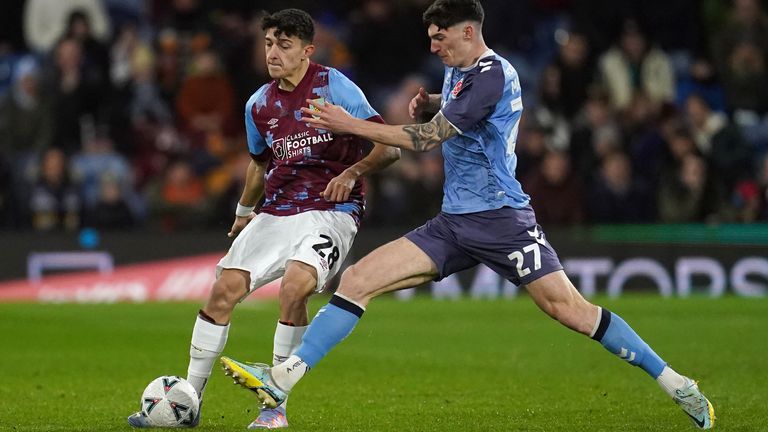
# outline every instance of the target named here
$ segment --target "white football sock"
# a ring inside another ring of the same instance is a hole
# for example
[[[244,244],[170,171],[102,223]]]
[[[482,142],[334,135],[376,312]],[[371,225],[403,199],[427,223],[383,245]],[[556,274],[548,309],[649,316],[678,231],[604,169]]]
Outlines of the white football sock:
[[[274,337],[273,360],[273,365],[278,365],[283,362],[292,354],[293,354],[301,343],[301,339],[309,326],[291,326],[283,324],[278,321],[276,328]]]
[[[193,330],[190,348],[190,359],[187,379],[195,389],[201,400],[207,382],[210,376],[214,363],[223,350],[227,340],[228,332],[230,325],[217,325],[205,320],[198,315]]]
[[[276,328],[274,337],[273,358],[273,366],[279,365],[288,359],[290,355],[294,353],[301,343],[301,339],[309,326],[291,326],[283,324],[278,321]],[[287,409],[287,403],[288,397],[281,405],[283,409]]]
[[[657,379],[658,383],[667,394],[672,398],[675,394],[675,390],[682,388],[686,382],[684,377],[666,365],[663,370]]]
[[[275,384],[282,390],[289,393],[293,387],[306,373],[309,369],[309,367],[302,359],[295,355],[291,355],[286,361],[272,368],[272,378]]]

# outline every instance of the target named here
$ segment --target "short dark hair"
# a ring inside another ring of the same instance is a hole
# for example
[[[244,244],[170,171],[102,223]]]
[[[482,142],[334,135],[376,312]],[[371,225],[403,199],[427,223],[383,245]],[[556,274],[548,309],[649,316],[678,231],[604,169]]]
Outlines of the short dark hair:
[[[285,9],[264,17],[262,21],[262,30],[266,30],[272,28],[276,29],[275,34],[278,36],[282,34],[288,37],[296,36],[303,41],[311,44],[315,34],[314,23],[310,15],[305,11],[298,9]]]
[[[475,21],[482,24],[484,17],[484,12],[482,6],[478,0],[437,0],[423,13],[423,23],[428,27],[433,24],[442,29],[446,29],[454,25],[464,21]]]

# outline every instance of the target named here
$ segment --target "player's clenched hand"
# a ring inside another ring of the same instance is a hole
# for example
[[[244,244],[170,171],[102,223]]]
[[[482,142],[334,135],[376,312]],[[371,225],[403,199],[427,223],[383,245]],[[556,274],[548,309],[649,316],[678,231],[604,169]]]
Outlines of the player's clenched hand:
[[[349,170],[345,170],[344,172],[330,180],[325,190],[320,194],[326,201],[335,202],[342,202],[348,200],[357,180],[358,176]]]
[[[255,217],[255,213],[251,212],[249,216],[243,217],[236,216],[233,224],[227,236],[231,238],[237,236],[245,227],[250,221],[252,219]]]
[[[303,107],[301,110],[304,115],[302,121],[308,123],[315,128],[327,130],[337,133],[350,133],[350,122],[354,119],[343,107],[326,102],[322,104],[317,104],[317,102],[309,99],[306,101],[313,107]]]
[[[423,87],[420,87],[417,95],[413,97],[409,104],[408,111],[409,115],[412,119],[416,119],[429,105],[429,95]]]

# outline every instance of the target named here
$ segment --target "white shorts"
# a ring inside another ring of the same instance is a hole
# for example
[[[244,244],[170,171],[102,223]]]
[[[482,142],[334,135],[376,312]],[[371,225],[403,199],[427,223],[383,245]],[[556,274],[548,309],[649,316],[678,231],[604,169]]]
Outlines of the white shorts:
[[[217,278],[223,269],[237,269],[249,271],[251,279],[249,293],[262,286],[283,276],[288,261],[299,261],[314,267],[317,272],[317,281],[316,292],[321,292],[327,283],[337,272],[349,251],[357,232],[357,227],[353,217],[346,213],[335,211],[310,211],[288,216],[276,216],[264,213],[258,214],[239,234],[233,242],[228,252],[219,262],[216,268]]]

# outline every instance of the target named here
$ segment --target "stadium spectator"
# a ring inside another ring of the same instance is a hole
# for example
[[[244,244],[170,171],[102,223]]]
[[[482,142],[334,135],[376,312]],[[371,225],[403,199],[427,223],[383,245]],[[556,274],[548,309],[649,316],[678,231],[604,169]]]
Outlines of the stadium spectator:
[[[519,131],[519,135],[516,143],[515,150],[518,160],[516,172],[517,176],[521,179],[527,179],[540,169],[543,159],[550,147],[547,142],[548,138],[545,130],[534,121],[524,115],[521,120]]]
[[[549,151],[543,159],[540,172],[534,173],[532,177],[524,181],[524,189],[531,197],[532,205],[536,206],[536,220],[544,226],[564,226],[577,224],[585,221],[585,210],[583,206],[585,196],[583,182],[571,168],[567,153],[558,151]]]
[[[80,225],[82,201],[79,193],[71,181],[67,166],[67,157],[61,150],[53,148],[44,152],[40,160],[38,175],[28,197],[28,207],[30,220],[32,228],[37,231],[47,231],[63,229],[69,231],[77,229]]]
[[[600,88],[594,88],[590,93],[582,114],[574,126],[569,146],[573,169],[589,182],[592,175],[598,171],[602,157],[620,147],[620,129],[607,95]]]
[[[698,95],[691,95],[686,102],[686,117],[698,149],[703,154],[710,160],[713,170],[712,175],[730,189],[740,180],[751,175],[750,149],[743,139],[739,129],[732,125],[723,113],[712,111],[706,101]]]
[[[768,60],[768,17],[763,10],[759,0],[735,0],[728,20],[723,30],[717,34],[713,43],[714,55],[723,83],[729,108],[733,111],[744,111],[762,115],[768,110],[768,87],[764,85],[768,76],[768,68],[766,64]]]
[[[104,42],[111,36],[111,25],[101,0],[27,0],[24,12],[24,29],[27,45],[39,53],[47,53],[55,46],[68,30],[68,18],[72,16],[73,11],[86,17],[95,38]]]
[[[560,46],[558,57],[552,65],[559,71],[559,91],[562,107],[562,114],[571,122],[579,112],[587,99],[587,92],[596,77],[595,67],[591,59],[591,54],[588,40],[584,34],[577,32],[570,32]]]
[[[593,182],[590,187],[587,198],[587,207],[589,211],[589,220],[593,223],[641,223],[653,220],[654,214],[654,207],[651,203],[647,188],[634,178],[630,161],[626,154],[617,151],[609,154],[603,160],[600,174]]]
[[[551,147],[558,150],[568,150],[571,133],[571,124],[566,117],[562,91],[562,81],[563,77],[560,69],[553,65],[549,65],[543,70],[539,86],[539,100],[533,111],[533,115],[538,125],[545,130],[548,136]]]
[[[682,127],[682,121],[676,107],[672,105],[664,105],[655,119],[649,119],[651,123],[646,123],[645,127],[626,139],[626,150],[632,162],[632,169],[634,174],[640,182],[646,185],[654,192],[659,179],[660,175],[666,164],[669,154],[669,142],[677,129]]]
[[[709,176],[705,158],[695,154],[689,154],[684,156],[679,167],[673,177],[661,183],[658,196],[659,220],[664,223],[690,223],[713,222],[718,221],[722,210],[722,190]]]
[[[354,77],[361,88],[368,95],[374,108],[378,108],[378,101],[383,100],[392,86],[396,85],[400,78],[420,68],[423,58],[413,46],[413,40],[426,42],[418,19],[419,13],[411,10],[414,6],[383,0],[364,0],[351,15],[350,34],[355,36],[349,39],[349,49],[357,61]],[[391,36],[383,38],[383,33]],[[394,33],[391,29],[398,29]]]
[[[170,232],[181,229],[189,229],[202,226],[208,217],[209,205],[203,181],[195,173],[191,164],[184,160],[177,160],[169,165],[161,180],[148,187],[147,198],[151,211],[157,219],[162,229]]]
[[[81,149],[81,141],[83,131],[94,127],[99,109],[99,99],[101,95],[97,72],[92,69],[86,68],[83,62],[81,45],[76,39],[68,38],[60,41],[54,52],[54,67],[49,72],[46,91],[52,96],[55,118],[53,145],[68,154],[72,154]]]
[[[133,190],[133,180],[131,167],[127,159],[122,155],[114,150],[113,142],[105,132],[98,132],[94,137],[90,138],[84,143],[83,150],[72,156],[71,161],[71,174],[73,181],[80,189],[85,209],[91,209],[96,206],[101,195],[104,181],[108,179],[120,189],[122,196],[130,197],[136,207],[138,207],[136,194]],[[138,209],[134,209],[133,213],[138,213]]]
[[[730,222],[747,223],[752,223],[758,221],[761,216],[761,207],[762,203],[761,194],[761,187],[757,180],[750,179],[746,179],[741,181],[734,187],[730,197],[725,216]]]
[[[209,160],[225,151],[222,147],[225,137],[231,135],[234,131],[239,130],[235,125],[234,107],[235,95],[229,78],[222,69],[217,55],[211,51],[204,51],[195,56],[190,74],[183,82],[176,101],[176,109],[181,129],[192,146],[192,155],[196,164],[205,169],[216,163]]]
[[[32,156],[38,156],[51,145],[53,133],[53,113],[50,99],[45,91],[41,87],[39,66],[34,58],[28,56],[18,62],[15,69],[12,89],[0,102],[0,153],[4,154],[8,161],[17,167],[25,165],[25,160]]]
[[[83,225],[94,228],[114,230],[121,229],[131,229],[135,224],[135,220],[132,209],[129,206],[123,195],[121,184],[113,178],[109,176],[104,176],[100,178],[99,187],[99,195],[94,204],[90,207],[85,209]]]
[[[328,12],[319,16],[316,21],[316,34],[315,38],[318,48],[315,55],[315,60],[319,63],[328,65],[335,68],[348,75],[353,75],[352,64],[352,55],[349,48],[346,43],[340,36],[343,32],[342,23],[333,15]]]
[[[66,39],[73,39],[79,42],[82,50],[84,64],[86,68],[93,71],[96,78],[101,86],[105,86],[109,78],[110,61],[107,47],[103,44],[93,35],[90,20],[87,12],[80,10],[75,10],[70,13],[68,18],[66,31],[63,36]]]
[[[652,45],[637,23],[630,20],[625,22],[618,44],[602,55],[599,61],[602,78],[608,90],[613,107],[619,110],[625,109],[630,103],[634,94],[639,91],[645,92],[652,102],[657,105],[674,100],[675,93],[673,69],[670,60],[666,54],[658,48]]]
[[[683,109],[686,101],[690,95],[695,94],[699,95],[711,106],[714,111],[725,112],[727,107],[724,90],[722,85],[719,79],[715,65],[707,57],[701,56],[692,61],[688,69],[688,73],[678,77],[676,95],[676,104],[678,108]]]
[[[173,115],[166,102],[161,95],[155,79],[155,56],[150,46],[139,38],[136,26],[130,23],[121,27],[119,35],[111,50],[111,76],[113,88],[110,113],[110,131],[118,150],[131,157],[138,157],[142,149],[147,147],[145,140],[154,141],[162,129],[172,124],[174,120]]]
[[[216,23],[216,35],[213,42],[214,48],[221,58],[222,65],[229,75],[236,95],[236,106],[237,110],[244,106],[255,87],[262,85],[270,80],[265,64],[263,60],[265,56],[263,40],[264,36],[260,26],[263,13],[255,13],[250,16],[243,16],[232,10],[224,10]]]

